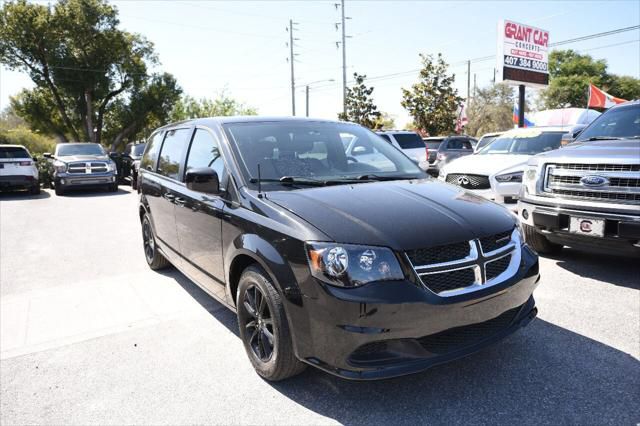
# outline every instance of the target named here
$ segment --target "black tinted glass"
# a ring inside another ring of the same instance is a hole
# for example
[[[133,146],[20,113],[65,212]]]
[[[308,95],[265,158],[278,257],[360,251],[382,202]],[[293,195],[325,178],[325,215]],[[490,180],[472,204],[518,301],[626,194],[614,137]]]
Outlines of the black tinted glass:
[[[378,134],[378,136],[379,136],[388,142],[391,142],[390,137],[388,135],[384,134]]]
[[[596,118],[592,124],[588,127],[578,136],[577,141],[583,141],[595,137],[610,137],[619,138],[640,136],[640,105],[634,105],[613,109],[608,111]]]
[[[100,145],[91,143],[81,144],[58,144],[56,154],[58,156],[65,156],[88,155],[96,155],[101,156],[106,154],[104,150]]]
[[[141,161],[140,168],[148,170],[155,171],[156,164],[159,150],[161,146],[164,133],[162,132],[158,132],[149,139],[147,144],[148,148],[145,153]]]
[[[27,152],[24,148],[16,147],[0,147],[0,158],[31,158]]]
[[[425,144],[421,137],[417,134],[411,133],[404,134],[395,134],[394,136],[396,140],[402,149],[425,148]]]
[[[224,164],[218,144],[212,135],[205,130],[197,129],[193,138],[189,152],[187,162],[186,169],[208,167],[216,171],[220,179],[222,178],[224,171]]]
[[[178,179],[181,165],[183,151],[185,147],[186,139],[191,129],[178,129],[174,130],[168,131],[163,143],[159,158],[158,167],[157,172],[172,179]]]
[[[139,144],[132,147],[132,154],[135,156],[139,156],[143,154],[145,148],[145,144]]]

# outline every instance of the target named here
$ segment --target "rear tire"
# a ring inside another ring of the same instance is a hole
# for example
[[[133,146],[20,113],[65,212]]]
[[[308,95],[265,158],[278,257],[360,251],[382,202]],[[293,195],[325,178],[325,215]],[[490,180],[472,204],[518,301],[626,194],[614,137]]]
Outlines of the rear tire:
[[[35,185],[31,187],[30,192],[30,194],[35,195],[39,195],[41,191],[40,189],[40,185],[39,181],[36,181]]]
[[[114,183],[108,186],[108,191],[111,192],[117,192],[118,190],[118,184],[116,183]]]
[[[294,353],[292,339],[281,296],[275,288],[267,274],[263,269],[256,265],[252,265],[245,269],[239,281],[237,299],[236,303],[240,335],[244,345],[246,353],[256,372],[265,379],[271,381],[277,381],[289,378],[299,374],[306,368],[306,364],[297,359]]]
[[[522,224],[523,229],[526,243],[536,251],[536,252],[544,254],[557,254],[563,249],[563,245],[550,242],[546,237],[538,232],[534,227],[524,224]]]
[[[142,222],[142,233],[145,258],[151,270],[158,270],[166,268],[171,265],[170,263],[159,251],[156,244],[155,237],[148,214],[145,214]]]

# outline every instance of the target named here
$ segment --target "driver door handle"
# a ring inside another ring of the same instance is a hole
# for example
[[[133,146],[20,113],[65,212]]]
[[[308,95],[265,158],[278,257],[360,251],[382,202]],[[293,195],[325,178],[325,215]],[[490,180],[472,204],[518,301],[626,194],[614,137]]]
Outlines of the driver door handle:
[[[161,196],[172,203],[175,198],[175,196],[173,194],[169,193],[165,193]]]

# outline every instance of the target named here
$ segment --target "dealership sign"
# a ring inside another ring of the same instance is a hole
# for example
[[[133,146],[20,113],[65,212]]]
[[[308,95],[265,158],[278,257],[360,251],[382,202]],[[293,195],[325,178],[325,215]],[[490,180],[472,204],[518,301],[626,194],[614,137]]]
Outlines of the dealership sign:
[[[522,84],[533,87],[546,87],[549,81],[548,66],[548,57],[549,35],[548,31],[507,20],[503,20],[498,23],[498,49],[497,54],[496,81],[502,81],[513,84]]]

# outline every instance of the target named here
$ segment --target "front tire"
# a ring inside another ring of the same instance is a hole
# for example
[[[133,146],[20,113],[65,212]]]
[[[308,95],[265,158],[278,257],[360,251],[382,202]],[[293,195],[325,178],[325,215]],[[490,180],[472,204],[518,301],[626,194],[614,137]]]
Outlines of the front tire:
[[[526,243],[531,247],[537,252],[543,254],[557,254],[563,249],[563,245],[558,244],[550,242],[545,236],[541,234],[533,227],[529,225],[523,224],[523,230],[525,238]]]
[[[151,270],[158,270],[166,268],[171,264],[159,251],[156,244],[155,237],[148,214],[145,214],[142,222],[142,230],[143,244],[146,260]]]
[[[237,300],[237,312],[240,335],[247,354],[256,372],[265,379],[271,381],[277,381],[292,377],[300,373],[305,369],[306,365],[296,358],[294,353],[292,339],[283,305],[282,298],[263,269],[256,265],[252,265],[245,269],[239,281]]]
[[[55,186],[55,194],[58,196],[63,196],[65,193],[64,187],[60,183],[56,183]]]

